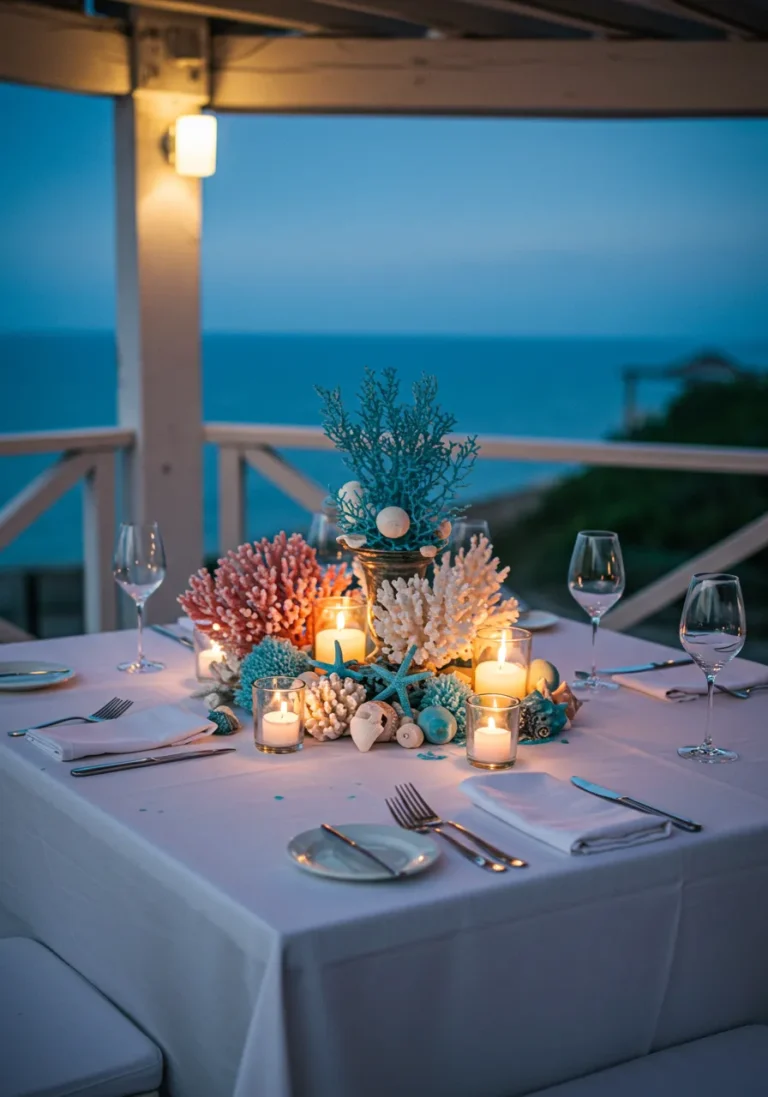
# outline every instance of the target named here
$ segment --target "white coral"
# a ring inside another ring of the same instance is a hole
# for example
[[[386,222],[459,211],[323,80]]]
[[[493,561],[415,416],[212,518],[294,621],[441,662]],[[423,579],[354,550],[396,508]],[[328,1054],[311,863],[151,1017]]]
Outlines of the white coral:
[[[349,731],[349,722],[359,707],[366,699],[366,691],[364,686],[350,678],[341,679],[335,672],[328,676],[321,677],[314,683],[306,687],[305,696],[305,729],[315,738],[321,741],[337,739]]]
[[[394,663],[401,663],[411,645],[417,646],[413,663],[436,671],[456,659],[471,659],[471,643],[479,628],[486,626],[505,627],[515,622],[519,615],[518,602],[512,598],[500,605],[501,587],[510,569],[499,570],[499,560],[492,557],[492,547],[486,537],[472,538],[469,551],[460,550],[452,566],[448,551],[444,554],[431,582],[423,578],[413,577],[408,580],[384,581],[379,589],[374,614],[377,632],[384,653]]]

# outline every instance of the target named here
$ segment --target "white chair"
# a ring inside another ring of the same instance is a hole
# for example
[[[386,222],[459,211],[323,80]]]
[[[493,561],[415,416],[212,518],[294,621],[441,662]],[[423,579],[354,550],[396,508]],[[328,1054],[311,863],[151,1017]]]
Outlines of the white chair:
[[[729,1097],[768,1097],[768,1026],[751,1025],[701,1039],[649,1055],[581,1078],[539,1091],[528,1097]]]
[[[0,1097],[155,1097],[162,1078],[163,1063],[160,1051],[138,1028],[81,976],[40,943],[30,939],[16,937],[0,939]]]

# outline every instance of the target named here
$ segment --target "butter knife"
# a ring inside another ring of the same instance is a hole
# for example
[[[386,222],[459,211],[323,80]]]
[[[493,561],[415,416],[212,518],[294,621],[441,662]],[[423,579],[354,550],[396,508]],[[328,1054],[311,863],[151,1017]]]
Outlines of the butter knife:
[[[639,673],[657,670],[669,669],[692,664],[694,659],[688,657],[674,659],[654,661],[643,664],[609,668],[598,668],[597,673],[601,675],[628,674]],[[588,677],[591,672],[583,671],[575,671],[577,677]]]
[[[615,802],[642,812],[668,819],[671,823],[681,829],[691,832],[700,832],[703,826],[688,819],[651,806],[635,799],[576,776],[571,776],[571,783],[582,790],[604,799]]]
[[[366,857],[373,862],[379,867],[384,869],[388,874],[394,878],[400,877],[403,873],[393,868],[386,862],[371,851],[337,829],[326,823],[322,823],[320,828]]]
[[[169,629],[159,625],[150,625],[151,630],[167,638],[175,641],[190,650],[194,650],[194,642],[189,638],[176,633]]]
[[[146,756],[120,761],[113,761],[98,763],[75,767],[70,770],[71,775],[78,777],[108,773],[157,765],[168,764],[196,758],[210,757],[235,752],[237,748],[229,747],[223,748],[211,748],[161,756]]]
[[[40,677],[46,677],[69,673],[69,668],[63,667],[55,667],[57,668],[39,669],[33,669],[21,671],[4,671],[0,672],[0,678],[6,679],[6,678],[29,677],[35,676]]]

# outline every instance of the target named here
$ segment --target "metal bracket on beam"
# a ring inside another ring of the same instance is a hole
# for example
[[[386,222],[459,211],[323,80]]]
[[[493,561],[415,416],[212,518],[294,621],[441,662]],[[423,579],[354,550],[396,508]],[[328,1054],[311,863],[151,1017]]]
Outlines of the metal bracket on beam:
[[[168,93],[186,97],[202,105],[210,100],[210,36],[208,22],[202,18],[185,16],[178,13],[144,9],[134,10],[132,22],[132,50],[134,94],[149,93]]]

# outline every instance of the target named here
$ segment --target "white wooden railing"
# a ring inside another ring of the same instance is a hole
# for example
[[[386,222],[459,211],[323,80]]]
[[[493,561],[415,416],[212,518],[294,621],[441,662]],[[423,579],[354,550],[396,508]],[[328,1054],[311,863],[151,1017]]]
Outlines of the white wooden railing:
[[[290,464],[279,451],[285,449],[326,451],[334,448],[319,428],[221,423],[205,425],[204,439],[219,448],[219,545],[224,550],[244,540],[246,524],[245,470],[250,465],[309,511],[318,510],[327,492]],[[572,465],[768,475],[768,450],[760,449],[538,439],[488,435],[479,437],[480,458]],[[619,605],[605,622],[616,631],[631,628],[677,600],[685,591],[692,572],[728,570],[768,545],[768,514],[764,514],[649,585]]]
[[[0,457],[36,454],[59,454],[58,458],[0,509],[0,551],[24,531],[65,493],[82,480],[85,486],[83,514],[84,552],[84,615],[86,632],[116,628],[116,588],[113,581],[111,564],[115,532],[116,476],[123,472],[116,468],[116,455],[131,449],[135,440],[134,431],[122,428],[97,428],[67,431],[0,435]]]
[[[57,453],[59,458],[0,509],[0,552],[68,490],[84,480],[85,623],[87,632],[116,627],[116,593],[110,570],[116,519],[115,497],[118,485],[124,487],[126,461],[116,462],[117,455],[131,453],[136,433],[123,427],[84,430],[0,435],[0,456]],[[246,472],[249,465],[309,512],[319,510],[328,492],[287,461],[282,450],[328,451],[334,448],[319,428],[269,425],[209,424],[203,428],[204,442],[218,447],[219,545],[221,552],[240,543],[246,536]],[[768,475],[768,450],[733,448],[480,436],[480,458],[554,464]],[[693,571],[729,569],[768,545],[768,514],[756,519],[643,589],[612,611],[608,624],[618,630],[631,628],[682,596]],[[202,500],[189,500],[189,507],[202,507]]]

